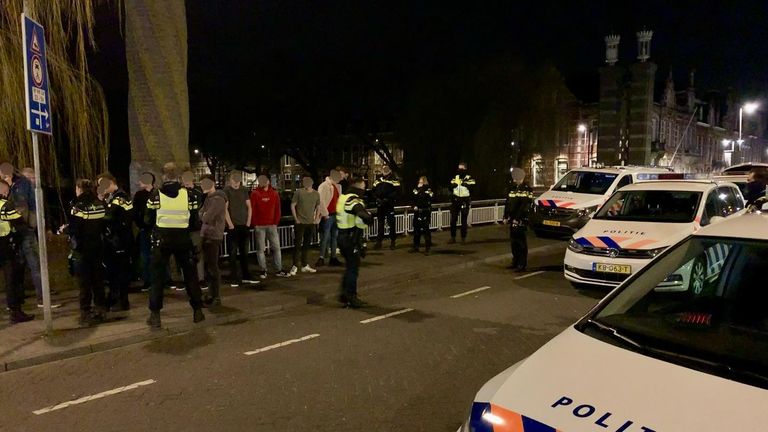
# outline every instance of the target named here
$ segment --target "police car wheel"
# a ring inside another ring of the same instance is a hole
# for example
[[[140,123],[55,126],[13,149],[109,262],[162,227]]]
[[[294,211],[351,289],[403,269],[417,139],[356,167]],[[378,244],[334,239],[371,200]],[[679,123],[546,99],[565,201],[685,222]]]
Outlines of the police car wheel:
[[[702,258],[697,258],[694,263],[691,270],[691,290],[694,295],[700,295],[704,290],[706,279],[706,267],[705,262]]]

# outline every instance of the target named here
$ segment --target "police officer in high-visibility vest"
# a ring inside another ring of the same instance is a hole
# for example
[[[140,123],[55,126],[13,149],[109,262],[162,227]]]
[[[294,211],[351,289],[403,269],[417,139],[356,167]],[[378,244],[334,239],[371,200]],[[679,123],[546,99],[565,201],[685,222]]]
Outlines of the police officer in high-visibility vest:
[[[373,217],[365,208],[363,198],[365,187],[365,182],[361,177],[351,181],[347,192],[339,197],[336,210],[339,232],[338,241],[342,254],[345,259],[345,271],[343,276],[339,300],[345,307],[356,308],[363,307],[367,304],[357,297],[357,282],[361,257],[363,238],[368,225],[373,222]]]
[[[86,179],[81,179],[76,182],[76,197],[72,203],[67,225],[63,226],[60,230],[69,235],[74,272],[78,282],[80,307],[80,325],[89,325],[101,323],[106,319],[106,304],[103,267],[104,245],[103,238],[106,209],[103,202],[97,196],[93,182]]]
[[[166,271],[170,257],[173,256],[180,267],[184,277],[186,289],[193,312],[193,321],[196,323],[204,320],[202,296],[196,271],[196,263],[189,228],[197,223],[199,204],[194,195],[188,193],[179,181],[179,174],[174,163],[167,163],[163,168],[163,178],[164,182],[160,188],[153,191],[148,200],[145,222],[154,226],[152,237],[152,283],[149,302],[150,315],[146,323],[153,329],[161,328],[161,319],[160,312],[163,307],[163,291]]]
[[[526,271],[528,250],[526,234],[530,210],[533,204],[534,195],[531,189],[525,181],[525,172],[519,168],[513,168],[511,171],[511,180],[509,186],[506,200],[504,221],[510,225],[510,242],[513,261],[510,268],[518,272]]]
[[[107,272],[107,279],[109,283],[109,294],[107,298],[107,309],[112,310],[120,310],[125,311],[129,310],[128,292],[131,278],[131,252],[133,245],[132,223],[133,217],[133,205],[130,195],[118,187],[115,177],[109,173],[104,173],[99,176],[99,186],[105,193],[104,199],[106,210],[104,232],[105,247],[104,262]]]
[[[458,172],[451,181],[451,187],[450,228],[451,238],[449,243],[455,243],[456,239],[458,219],[460,215],[462,219],[461,232],[461,240],[463,244],[466,240],[469,222],[468,218],[471,205],[471,188],[475,187],[476,181],[467,172],[467,165],[463,162],[458,165]]]
[[[10,323],[15,324],[33,320],[34,316],[21,311],[24,303],[24,289],[22,284],[16,283],[15,272],[24,270],[19,263],[14,236],[17,229],[24,229],[26,224],[21,214],[15,208],[13,204],[8,198],[10,191],[10,185],[4,181],[0,179],[0,269],[4,274],[3,280],[5,284],[7,308],[10,312]]]

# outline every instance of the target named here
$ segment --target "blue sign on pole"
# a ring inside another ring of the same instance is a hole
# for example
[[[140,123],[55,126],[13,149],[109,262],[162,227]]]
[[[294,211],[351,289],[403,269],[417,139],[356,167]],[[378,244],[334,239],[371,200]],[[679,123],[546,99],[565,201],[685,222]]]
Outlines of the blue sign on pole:
[[[52,134],[52,124],[49,86],[44,29],[40,24],[23,14],[22,15],[23,48],[25,60],[24,64],[26,97],[26,111],[27,129],[32,132],[48,134]]]

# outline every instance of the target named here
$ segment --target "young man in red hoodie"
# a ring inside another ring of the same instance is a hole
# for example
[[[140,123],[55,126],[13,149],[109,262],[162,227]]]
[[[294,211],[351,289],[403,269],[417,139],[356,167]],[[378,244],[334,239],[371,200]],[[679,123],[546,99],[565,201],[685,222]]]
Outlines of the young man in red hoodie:
[[[255,229],[257,245],[257,256],[261,271],[260,277],[264,280],[267,276],[267,266],[265,254],[265,238],[269,243],[275,269],[275,275],[279,277],[289,277],[288,273],[283,270],[279,236],[277,228],[281,217],[280,199],[276,190],[270,186],[267,176],[261,175],[258,179],[258,187],[252,191],[250,198],[252,211],[252,225]]]

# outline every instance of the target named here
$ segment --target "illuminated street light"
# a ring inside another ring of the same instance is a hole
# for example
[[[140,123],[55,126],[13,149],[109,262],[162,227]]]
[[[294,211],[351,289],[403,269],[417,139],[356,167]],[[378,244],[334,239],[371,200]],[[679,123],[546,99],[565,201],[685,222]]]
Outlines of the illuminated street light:
[[[587,129],[586,125],[583,124],[579,124],[578,127],[578,131],[582,133],[586,132]]]
[[[194,154],[197,155],[200,153],[199,149],[194,149]]]
[[[743,107],[744,112],[747,114],[752,114],[759,108],[759,104],[755,102],[751,102],[753,103],[746,103]]]

